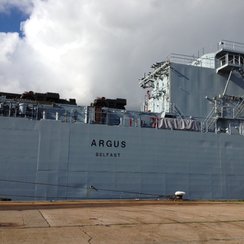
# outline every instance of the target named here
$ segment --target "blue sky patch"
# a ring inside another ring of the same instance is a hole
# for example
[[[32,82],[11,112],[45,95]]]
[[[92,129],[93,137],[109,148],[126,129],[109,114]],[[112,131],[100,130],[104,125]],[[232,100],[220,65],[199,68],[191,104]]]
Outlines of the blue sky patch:
[[[21,36],[22,34],[20,30],[20,23],[28,18],[29,16],[18,9],[19,8],[9,8],[7,12],[0,12],[0,32],[18,32]]]

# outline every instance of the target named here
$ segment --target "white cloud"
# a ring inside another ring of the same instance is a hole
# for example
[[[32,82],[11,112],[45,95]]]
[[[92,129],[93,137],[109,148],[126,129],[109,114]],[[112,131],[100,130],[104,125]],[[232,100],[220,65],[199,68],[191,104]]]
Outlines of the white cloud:
[[[0,0],[0,12],[8,12],[11,7],[15,7],[19,9],[25,13],[31,13],[31,12],[33,5],[33,1],[36,1],[34,0]]]
[[[30,18],[23,24],[24,38],[19,38],[17,34],[0,34],[0,47],[3,51],[0,55],[0,88],[10,92],[22,92],[30,89],[39,92],[51,91],[60,93],[66,97],[75,97],[83,104],[89,103],[97,96],[104,96],[113,98],[124,97],[128,99],[128,103],[133,107],[139,104],[142,92],[138,86],[138,80],[154,61],[162,61],[170,52],[196,53],[204,47],[214,45],[222,38],[244,42],[244,35],[239,28],[244,19],[242,12],[244,5],[243,0],[236,0],[231,3],[227,0],[185,0],[183,5],[182,1],[160,0],[125,0],[121,1],[111,0],[59,0],[7,1],[0,0],[0,7],[9,2],[23,8],[33,6]]]
[[[6,62],[10,62],[12,61],[8,59],[13,55],[13,54],[15,50],[19,40],[19,37],[17,33],[0,33],[0,51],[1,49],[0,56],[0,61],[1,63]]]

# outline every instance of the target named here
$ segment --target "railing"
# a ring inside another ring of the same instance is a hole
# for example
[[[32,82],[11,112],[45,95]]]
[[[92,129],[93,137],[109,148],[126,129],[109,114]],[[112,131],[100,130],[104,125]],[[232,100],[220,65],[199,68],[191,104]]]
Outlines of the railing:
[[[85,107],[81,107],[77,106],[67,105],[64,107],[58,105],[52,106],[54,105],[46,105],[36,104],[25,102],[26,103],[21,102],[21,103],[5,100],[7,101],[0,103],[0,116],[7,117],[12,117],[25,118],[33,120],[55,120],[63,122],[85,122],[86,112]]]
[[[173,53],[171,55],[167,57],[167,60],[170,62],[182,64],[198,66],[203,67],[212,67],[212,69],[215,65],[215,58],[213,57],[197,57],[193,55],[192,56],[183,54],[179,54]]]
[[[171,54],[167,57],[167,59],[168,61],[182,64],[192,64],[195,60],[196,62],[198,58],[193,55],[192,56],[183,54],[179,54],[173,53]]]
[[[97,124],[98,124],[118,126],[127,127],[132,127],[149,128],[160,129],[177,130],[181,130],[196,131],[200,132],[201,130],[201,124],[200,120],[198,120],[187,118],[161,118],[160,115],[145,113],[134,112],[129,114],[115,114],[107,112],[99,115],[100,116],[94,116],[101,119],[91,122]]]
[[[219,42],[219,47],[224,49],[236,51],[244,52],[244,43],[230,41],[228,40],[223,40]]]
[[[33,120],[49,120],[58,121],[66,123],[75,123],[96,124],[112,126],[131,127],[147,128],[160,129],[183,130],[200,131],[200,122],[196,120],[179,118],[160,118],[161,115],[156,113],[147,113],[134,111],[130,111],[115,109],[109,109],[105,108],[101,111],[96,111],[96,108],[92,107],[88,108],[87,114],[81,107],[79,111],[74,109],[69,110],[65,110],[61,107],[59,110],[54,108],[40,108],[32,106],[30,110],[30,103],[28,109],[15,106],[14,108],[10,104],[6,104],[0,108],[0,116],[6,117],[23,118]]]
[[[67,123],[99,124],[104,125],[113,126],[146,128],[159,129],[203,132],[217,132],[216,127],[212,127],[218,118],[232,119],[236,118],[244,109],[244,100],[240,100],[236,106],[229,106],[213,107],[205,120],[202,118],[180,118],[179,116],[171,118],[163,117],[161,113],[151,113],[134,111],[118,110],[120,109],[101,108],[89,107],[67,106],[65,111],[65,107],[51,106],[47,108],[40,107],[29,104],[29,109],[20,106],[17,108],[18,103],[14,104],[0,103],[0,116],[24,118],[32,120],[52,120]],[[30,109],[31,105],[33,109]]]

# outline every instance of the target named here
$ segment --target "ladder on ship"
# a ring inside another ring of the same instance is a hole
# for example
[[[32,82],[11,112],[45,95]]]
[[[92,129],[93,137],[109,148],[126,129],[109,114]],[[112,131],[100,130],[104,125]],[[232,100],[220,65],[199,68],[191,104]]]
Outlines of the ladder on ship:
[[[215,115],[215,108],[214,106],[206,118],[203,122],[203,125],[202,132],[208,132],[215,123],[217,120],[216,116]],[[215,128],[212,129],[215,130]]]
[[[238,103],[237,104],[234,108],[233,111],[233,117],[234,119],[238,117],[244,110],[244,99],[243,99]]]

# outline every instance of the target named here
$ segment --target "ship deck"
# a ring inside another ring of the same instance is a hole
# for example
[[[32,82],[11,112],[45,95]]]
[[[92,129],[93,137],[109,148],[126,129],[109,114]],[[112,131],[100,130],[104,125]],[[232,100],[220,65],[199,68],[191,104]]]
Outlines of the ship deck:
[[[226,202],[219,202],[177,201],[156,200],[150,201],[120,200],[102,200],[96,201],[84,200],[86,201],[54,202],[0,202],[0,242],[5,244],[14,243],[91,243],[200,243],[240,243],[244,242],[244,203],[240,201]]]

